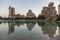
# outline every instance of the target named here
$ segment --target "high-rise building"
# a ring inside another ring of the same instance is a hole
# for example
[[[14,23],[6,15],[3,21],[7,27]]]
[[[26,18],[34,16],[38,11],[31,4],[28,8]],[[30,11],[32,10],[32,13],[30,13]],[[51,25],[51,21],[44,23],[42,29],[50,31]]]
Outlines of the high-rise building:
[[[27,17],[32,18],[32,17],[36,17],[36,15],[31,11],[33,10],[29,10],[27,14]]]
[[[16,8],[9,6],[9,17],[12,18],[14,17],[15,13],[15,9]]]
[[[58,15],[60,15],[60,3],[58,6]]]
[[[15,8],[13,6],[11,9],[11,16],[14,16],[15,14]]]
[[[48,5],[48,7],[43,7],[42,14],[46,17],[51,17],[49,18],[54,17],[56,16],[56,11],[54,5],[53,7],[54,3],[52,2],[51,1]]]
[[[11,6],[9,6],[9,18],[11,15]]]

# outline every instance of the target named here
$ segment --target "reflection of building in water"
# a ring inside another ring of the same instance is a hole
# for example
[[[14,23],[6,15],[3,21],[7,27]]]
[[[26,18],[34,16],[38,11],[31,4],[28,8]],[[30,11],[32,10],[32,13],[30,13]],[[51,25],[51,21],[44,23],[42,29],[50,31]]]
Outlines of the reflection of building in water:
[[[9,30],[8,34],[12,33],[16,30],[15,29],[16,24],[19,28],[21,26],[19,25],[24,25],[25,23],[26,22],[16,21],[11,21],[13,22],[8,22]]]
[[[49,35],[50,38],[53,38],[57,28],[56,27],[58,26],[48,23],[46,23],[45,28],[43,26],[42,28],[44,35],[45,33]]]
[[[47,23],[44,24],[43,22],[41,26],[42,28],[43,34],[48,34],[50,38],[53,38],[57,28],[56,29],[56,25],[52,24],[47,22]],[[41,24],[41,23],[40,22],[40,24]],[[38,23],[38,25],[39,25],[39,24]]]
[[[60,23],[58,21],[57,25],[58,27],[57,31],[58,29],[58,34],[53,38],[52,39],[50,38],[49,40],[60,40]]]
[[[8,23],[9,29],[9,30],[8,34],[13,33],[15,31],[15,27],[14,23]]]
[[[55,35],[55,38],[52,39],[59,40],[60,40],[60,24],[59,22],[57,23],[59,30],[58,28],[58,33],[59,33],[56,37]]]
[[[27,22],[26,25],[27,23],[27,27],[30,32],[34,26],[35,26],[36,22]]]

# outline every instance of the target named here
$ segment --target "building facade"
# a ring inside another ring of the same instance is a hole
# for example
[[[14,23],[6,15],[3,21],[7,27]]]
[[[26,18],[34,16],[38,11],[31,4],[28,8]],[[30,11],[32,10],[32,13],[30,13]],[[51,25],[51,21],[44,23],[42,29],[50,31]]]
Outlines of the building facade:
[[[48,5],[48,7],[43,7],[42,14],[43,15],[47,18],[47,17],[51,17],[49,18],[54,17],[56,16],[56,14],[57,10],[56,12],[54,5],[53,7],[54,3],[52,2],[51,1]]]
[[[15,13],[15,9],[16,8],[9,6],[9,17],[12,18],[14,17]]]
[[[27,14],[27,17],[32,18],[37,16],[31,11],[33,10],[29,10]]]
[[[60,15],[60,3],[58,6],[58,15]]]

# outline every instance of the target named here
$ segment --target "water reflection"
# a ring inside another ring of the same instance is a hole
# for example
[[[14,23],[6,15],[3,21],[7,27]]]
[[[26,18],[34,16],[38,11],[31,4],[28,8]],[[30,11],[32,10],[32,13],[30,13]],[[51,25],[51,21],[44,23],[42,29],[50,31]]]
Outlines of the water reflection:
[[[19,25],[24,25],[25,23],[26,22],[16,21],[15,22],[15,26],[16,24],[19,28],[21,26]]]
[[[51,36],[51,38],[54,37],[55,31],[56,33],[57,27],[56,29],[57,25],[55,23],[45,22],[37,22],[39,26],[42,27],[43,34],[48,34],[50,38]],[[15,25],[17,25],[18,28],[20,25],[24,25],[25,23],[25,22],[21,22],[17,21],[16,22],[8,23],[9,29],[9,30],[8,34],[13,33],[15,29]],[[27,26],[29,32],[30,30],[31,32],[32,28],[34,28],[34,27],[36,23],[36,22],[26,22],[26,25],[27,23],[26,28]]]
[[[7,30],[9,30],[8,34],[13,33],[15,30],[15,26],[20,27],[20,25],[24,25],[25,22],[15,21],[11,21],[13,22],[8,22],[8,25],[9,29]]]
[[[7,30],[9,30],[8,33],[9,34],[14,32],[15,30],[15,23],[13,21],[12,23],[8,23],[8,25],[9,29]]]
[[[2,24],[2,21],[0,21],[0,24]]]
[[[40,37],[44,37],[44,38],[42,38],[44,40],[45,37],[44,36],[46,36],[47,37],[46,40],[57,40],[60,39],[60,22],[57,22],[57,23],[56,22],[36,22],[35,20],[34,22],[31,21],[29,22],[29,21],[27,22],[26,20],[24,23],[23,21],[12,21],[12,22],[8,22],[8,35],[12,34],[13,33],[16,32],[16,27],[19,28],[20,31],[22,27],[21,27],[22,24],[22,26],[26,24],[26,27],[24,26],[25,29],[24,30],[27,29],[28,30],[26,35],[29,34],[32,31],[32,33],[38,35],[38,40],[40,40]],[[36,33],[33,31],[33,29],[36,30],[37,27],[36,27],[36,24],[38,24],[38,27],[40,27],[41,28],[41,30],[40,29],[38,33]],[[33,38],[36,38],[34,37],[35,35],[33,35],[33,37],[30,39],[33,40]],[[42,33],[42,36],[40,36],[40,33]],[[2,22],[0,22],[0,24],[2,24]],[[17,33],[21,33],[21,32],[17,32]],[[20,34],[18,34],[19,36],[21,36]],[[28,33],[28,31],[31,31]],[[22,40],[22,39],[19,39],[19,40]],[[28,39],[25,39],[25,40],[28,40]],[[58,30],[58,32],[56,32]],[[54,36],[55,34],[56,36]],[[49,39],[47,39],[48,37]],[[57,29],[58,26],[58,29]],[[39,32],[42,31],[42,32]],[[14,34],[17,35],[17,34]],[[23,33],[22,34],[23,35]],[[57,35],[57,34],[59,34]],[[47,36],[47,35],[49,35]],[[36,27],[36,28],[35,27]],[[35,28],[35,29],[34,28]],[[38,34],[39,34],[39,35]],[[27,37],[28,38],[28,37]],[[30,38],[30,37],[29,37]]]
[[[58,26],[54,24],[56,23],[53,24],[49,22],[44,23],[46,22],[42,22],[42,24],[40,23],[37,24],[41,27],[42,27],[43,34],[48,34],[50,38],[53,38],[55,33],[57,29],[56,27]]]
[[[26,23],[27,25],[26,26],[28,29],[28,31],[31,31],[34,26],[35,26],[36,22],[25,22],[16,21],[14,22],[13,20],[12,22],[8,22],[9,31],[8,34],[13,33],[15,31],[15,27],[17,24],[17,27],[20,27],[20,25],[24,25]]]
[[[31,31],[34,26],[35,26],[36,22],[26,22],[28,30]]]

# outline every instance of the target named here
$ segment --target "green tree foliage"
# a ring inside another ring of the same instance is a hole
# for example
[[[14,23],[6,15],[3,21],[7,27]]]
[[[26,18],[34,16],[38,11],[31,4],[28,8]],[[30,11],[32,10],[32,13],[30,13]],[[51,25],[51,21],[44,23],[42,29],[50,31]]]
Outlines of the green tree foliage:
[[[39,15],[37,19],[46,19],[44,15]]]
[[[0,18],[1,19],[2,19],[1,15]]]
[[[57,17],[57,21],[60,21],[60,15],[58,16]]]

